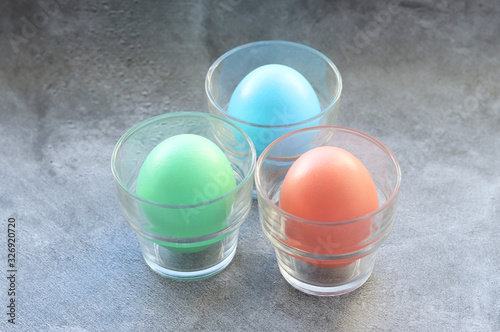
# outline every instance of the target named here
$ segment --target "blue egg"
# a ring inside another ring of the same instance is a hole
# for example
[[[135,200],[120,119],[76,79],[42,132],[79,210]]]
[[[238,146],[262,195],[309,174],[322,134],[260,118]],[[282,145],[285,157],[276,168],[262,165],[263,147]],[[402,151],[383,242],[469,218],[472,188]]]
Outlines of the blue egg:
[[[237,123],[251,138],[255,146],[258,156],[275,139],[293,130],[318,125],[318,120],[297,125],[293,125],[314,117],[321,112],[321,107],[317,96],[313,88],[304,76],[297,71],[287,66],[276,64],[269,64],[257,68],[248,74],[238,85],[232,95],[228,107],[228,113],[232,116],[247,123]],[[277,127],[275,126],[291,125],[287,127]]]

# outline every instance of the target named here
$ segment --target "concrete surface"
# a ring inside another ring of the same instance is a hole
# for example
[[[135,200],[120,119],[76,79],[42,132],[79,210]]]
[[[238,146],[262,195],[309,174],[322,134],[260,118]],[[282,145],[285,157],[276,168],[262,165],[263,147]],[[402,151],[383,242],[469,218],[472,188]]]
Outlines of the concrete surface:
[[[25,0],[0,3],[0,215],[2,233],[0,283],[0,330],[9,330],[8,309],[7,223],[10,217],[16,219],[16,326],[18,331],[500,331],[500,3],[496,1],[385,1],[253,1],[229,0],[207,1],[118,1]],[[338,124],[362,130],[380,139],[394,152],[402,167],[403,181],[394,231],[380,250],[374,273],[362,289],[336,298],[319,298],[303,294],[290,287],[279,274],[272,248],[260,230],[256,203],[242,229],[238,251],[229,268],[211,279],[189,283],[167,280],[153,273],[142,260],[136,236],[121,218],[110,167],[110,154],[118,138],[131,126],[154,115],[183,110],[207,111],[203,82],[208,67],[222,53],[249,41],[279,39],[307,44],[333,59],[343,76],[344,86]]]

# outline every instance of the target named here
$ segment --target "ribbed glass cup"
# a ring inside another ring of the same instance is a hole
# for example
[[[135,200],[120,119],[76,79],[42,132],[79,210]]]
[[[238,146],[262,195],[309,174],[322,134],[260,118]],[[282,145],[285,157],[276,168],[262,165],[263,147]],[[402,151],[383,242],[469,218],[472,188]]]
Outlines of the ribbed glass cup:
[[[149,119],[134,126],[121,137],[112,153],[111,168],[117,188],[119,202],[124,219],[137,234],[145,261],[155,272],[170,278],[182,280],[192,280],[206,278],[219,272],[229,264],[234,256],[237,245],[239,227],[248,215],[252,202],[252,193],[254,169],[256,164],[256,155],[254,146],[248,136],[240,129],[230,122],[217,116],[199,112],[177,112],[162,115]],[[204,190],[209,190],[225,179],[214,178],[212,183],[206,183],[204,187],[193,193],[193,203],[188,205],[167,205],[145,199],[136,193],[136,185],[139,172],[144,161],[150,152],[161,142],[170,137],[181,134],[193,134],[202,136],[214,142],[224,153],[232,166],[236,180],[236,187],[224,195],[208,201],[204,200]],[[148,211],[154,210],[155,215],[178,216],[184,220],[172,220],[173,223],[183,222],[189,227],[189,218],[194,218],[198,221],[203,220],[205,212],[222,207],[228,213],[222,213],[221,220],[216,224],[225,226],[206,234],[200,234],[194,237],[179,237],[158,231],[163,227],[158,227],[148,215]]]
[[[342,88],[342,81],[340,73],[332,61],[320,52],[310,47],[296,43],[284,41],[259,41],[237,47],[224,54],[214,62],[207,72],[205,86],[210,113],[227,118],[247,132],[253,141],[259,156],[267,145],[279,137],[291,131],[302,128],[320,125],[334,125],[337,120],[340,99]],[[268,125],[247,122],[228,113],[228,105],[235,89],[245,76],[257,68],[269,64],[285,65],[297,71],[304,76],[311,85],[319,100],[321,112],[305,120],[294,123],[289,123],[290,115],[282,111],[269,114]]]
[[[391,231],[395,217],[398,194],[401,180],[401,171],[397,160],[388,148],[378,140],[357,130],[334,126],[320,126],[295,131],[281,137],[268,146],[258,159],[255,175],[260,221],[265,234],[275,248],[279,269],[284,278],[294,287],[306,293],[321,296],[340,295],[351,291],[363,285],[371,274],[374,267],[376,253]],[[320,146],[335,146],[347,150],[359,159],[368,170],[376,186],[379,198],[379,208],[364,216],[351,220],[325,222],[303,219],[290,214],[279,207],[280,190],[285,176],[291,166],[303,153]],[[362,238],[348,235],[361,228],[368,231],[369,235]],[[300,239],[296,239],[297,234],[301,234]]]

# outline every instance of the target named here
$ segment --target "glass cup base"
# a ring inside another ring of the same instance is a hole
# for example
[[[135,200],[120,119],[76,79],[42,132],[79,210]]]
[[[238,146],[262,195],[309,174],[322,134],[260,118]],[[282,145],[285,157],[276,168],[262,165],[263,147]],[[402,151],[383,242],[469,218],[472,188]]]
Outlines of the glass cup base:
[[[178,271],[167,269],[159,265],[145,257],[144,258],[149,267],[155,272],[160,275],[168,278],[176,280],[191,281],[203,279],[211,277],[225,269],[233,259],[236,252],[236,245],[229,256],[222,261],[216,265],[206,269],[202,270],[188,272]]]
[[[350,264],[339,267],[329,268],[324,268],[312,265],[304,260],[296,258],[278,250],[276,250],[279,268],[282,275],[289,284],[295,288],[305,293],[317,296],[335,296],[348,293],[362,286],[368,279],[373,271],[375,260],[376,252],[356,260]]]
[[[183,253],[170,250],[158,244],[138,236],[142,249],[144,259],[148,265],[152,270],[160,275],[171,279],[187,281],[191,281],[203,279],[213,276],[226,268],[232,260],[236,252],[237,244],[237,231],[227,237],[204,250],[192,253]]]
[[[344,284],[333,286],[319,286],[306,283],[301,281],[294,277],[290,274],[286,272],[286,270],[280,267],[280,271],[285,280],[292,286],[298,290],[304,293],[317,296],[336,296],[348,293],[353,291],[362,286],[369,278],[373,270],[368,271],[365,275],[361,276],[357,279],[351,281]]]

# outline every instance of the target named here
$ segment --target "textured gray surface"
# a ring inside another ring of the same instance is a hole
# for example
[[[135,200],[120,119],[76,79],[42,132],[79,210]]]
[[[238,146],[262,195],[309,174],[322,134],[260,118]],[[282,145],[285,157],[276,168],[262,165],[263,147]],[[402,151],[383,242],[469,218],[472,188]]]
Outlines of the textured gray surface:
[[[402,1],[394,6],[387,2],[337,1],[244,2],[239,0],[199,1],[61,1],[26,1],[1,1],[0,12],[0,215],[5,240],[7,219],[17,218],[17,329],[27,331],[165,330],[330,331],[402,330],[415,331],[500,331],[500,4],[496,1]],[[404,176],[394,231],[380,250],[374,273],[364,286],[351,294],[333,298],[319,298],[303,294],[288,286],[278,271],[272,249],[260,230],[256,203],[242,229],[237,255],[227,269],[211,279],[189,283],[171,281],[154,274],[143,261],[137,239],[121,217],[109,165],[111,152],[118,138],[133,124],[160,113],[184,110],[206,111],[204,76],[211,63],[225,51],[250,41],[280,39],[303,43],[321,51],[335,62],[343,76],[344,86],[338,124],[362,130],[382,140],[398,157]],[[0,307],[7,306],[7,248],[3,241],[0,267]],[[5,314],[1,314],[0,330],[10,328]],[[30,31],[27,21],[40,25]],[[49,3],[45,15],[40,4]]]

